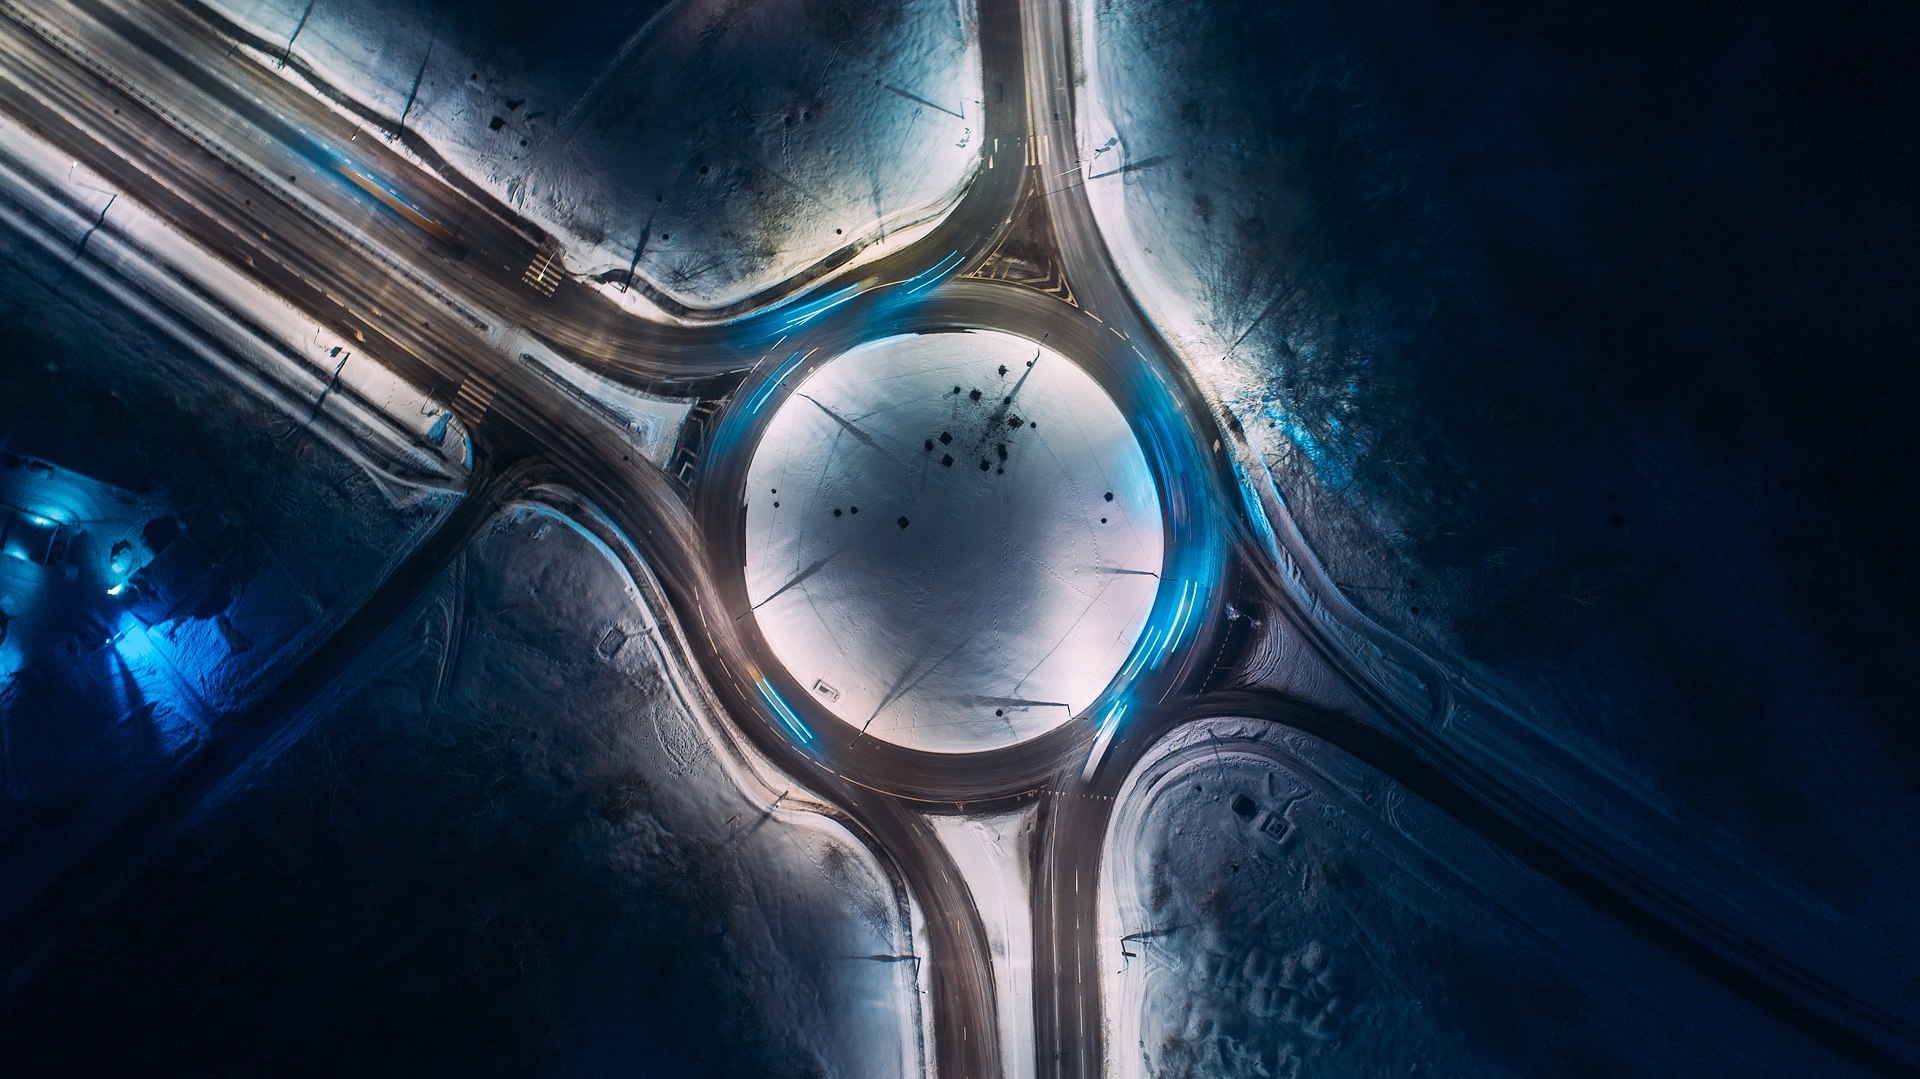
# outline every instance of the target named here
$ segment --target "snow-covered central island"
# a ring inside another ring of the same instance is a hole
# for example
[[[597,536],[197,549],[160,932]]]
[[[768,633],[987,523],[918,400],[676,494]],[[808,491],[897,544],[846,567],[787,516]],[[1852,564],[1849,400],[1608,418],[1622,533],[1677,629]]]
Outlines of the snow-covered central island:
[[[1120,668],[1144,626],[1159,583],[1163,546],[1162,512],[1152,476],[1128,422],[1098,384],[1069,358],[1016,335],[978,331],[898,336],[860,346],[816,369],[778,409],[754,453],[746,490],[746,581],[758,625],[769,646],[798,683],[841,720],[889,742],[929,752],[970,752],[1027,740],[1057,727],[1091,704]]]

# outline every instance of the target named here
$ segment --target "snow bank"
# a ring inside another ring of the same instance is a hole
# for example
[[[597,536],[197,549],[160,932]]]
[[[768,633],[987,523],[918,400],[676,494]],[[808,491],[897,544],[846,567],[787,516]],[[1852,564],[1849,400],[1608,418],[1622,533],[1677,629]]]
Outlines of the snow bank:
[[[1007,1079],[1027,1079],[1036,1073],[1031,885],[1026,867],[1036,811],[1029,810],[983,818],[935,816],[929,818],[937,836],[954,860],[981,915],[989,943],[998,1013],[999,1044]]]

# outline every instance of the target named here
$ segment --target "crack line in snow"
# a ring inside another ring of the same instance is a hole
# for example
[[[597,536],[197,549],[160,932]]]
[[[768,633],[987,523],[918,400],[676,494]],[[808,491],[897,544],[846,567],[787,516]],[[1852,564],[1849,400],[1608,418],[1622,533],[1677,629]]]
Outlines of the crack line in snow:
[[[827,405],[805,393],[796,394],[812,403],[842,428],[858,440],[895,463],[905,465],[905,460],[881,444],[875,436],[861,429],[855,424]]]
[[[758,609],[815,574],[840,552],[836,549],[822,556],[801,570],[787,582],[751,607],[748,612],[743,612],[740,618]]]
[[[921,668],[916,675],[914,666],[910,665],[876,707],[862,728],[863,733],[870,727],[881,711],[897,700],[902,698],[930,674],[978,636],[977,632],[961,640],[937,659]],[[913,726],[921,726],[916,715]]]

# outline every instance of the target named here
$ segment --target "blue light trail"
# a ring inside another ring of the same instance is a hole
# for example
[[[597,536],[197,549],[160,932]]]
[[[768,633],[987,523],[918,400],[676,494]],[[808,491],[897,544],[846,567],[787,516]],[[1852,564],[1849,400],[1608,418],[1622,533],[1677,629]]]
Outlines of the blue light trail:
[[[814,739],[814,735],[798,718],[787,705],[769,685],[763,677],[755,681],[763,696],[788,727],[805,743],[811,743]]]
[[[936,284],[961,264],[965,257],[956,250],[929,269],[903,283],[906,287],[905,292],[910,295],[917,293]]]

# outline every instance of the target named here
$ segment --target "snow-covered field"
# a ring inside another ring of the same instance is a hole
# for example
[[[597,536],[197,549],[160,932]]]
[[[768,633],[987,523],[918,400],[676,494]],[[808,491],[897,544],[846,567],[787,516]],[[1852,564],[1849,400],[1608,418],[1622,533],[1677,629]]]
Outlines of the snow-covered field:
[[[963,0],[819,0],[807,3],[741,3],[736,0],[641,0],[558,9],[522,0],[451,6],[416,0],[208,0],[209,7],[259,38],[264,51],[291,56],[327,85],[384,120],[422,136],[453,167],[569,242],[568,265],[575,273],[635,272],[660,292],[689,307],[722,307],[765,289],[844,246],[874,244],[951,206],[978,163],[980,71],[970,6]]]
[[[1730,1074],[1845,1074],[1832,1059],[1554,887],[1532,876],[1416,797],[1320,744],[1260,722],[1222,721],[1183,729],[1161,744],[1136,769],[1123,795],[1102,871],[1102,939],[1122,941],[1106,953],[1112,1063],[1117,1076],[1218,1078],[1425,1075],[1716,1076]]]
[[[150,1036],[162,1046],[142,1067],[181,1071],[208,1059],[226,1071],[337,1068],[421,1073],[874,1076],[919,1073],[917,965],[905,898],[881,866],[843,827],[809,810],[804,792],[735,782],[733,751],[713,740],[697,688],[666,654],[643,594],[598,541],[546,507],[516,505],[494,521],[413,612],[376,643],[327,713],[240,798],[88,931],[90,955],[56,977],[27,1013],[54,1025],[37,1028],[28,1050],[124,1062]],[[132,1025],[98,1046],[68,1041],[101,1014]],[[271,1037],[236,1037],[260,1023]],[[62,1007],[76,993],[91,1007]]]
[[[0,394],[0,447],[7,455],[7,499],[70,521],[78,545],[71,560],[10,574],[0,598],[8,629],[0,664],[0,721],[5,723],[6,800],[0,830],[16,901],[31,896],[40,874],[85,851],[172,766],[197,749],[212,718],[242,708],[311,645],[316,633],[353,609],[450,507],[459,470],[412,441],[414,430],[377,407],[418,401],[377,376],[356,384],[367,393],[356,403],[320,404],[327,385],[295,342],[290,352],[270,334],[243,338],[232,325],[198,322],[198,311],[175,308],[189,274],[144,259],[139,233],[153,225],[117,202],[76,259],[79,238],[98,215],[60,214],[19,185],[18,141],[4,143],[8,186],[0,194],[0,324],[6,392]],[[59,580],[58,610],[28,618],[37,574]],[[265,327],[293,326],[270,308],[258,312]]]
[[[1690,842],[1718,848],[1885,939],[1916,968],[1920,935],[1909,906],[1920,823],[1910,672],[1920,660],[1913,573],[1892,537],[1911,533],[1913,478],[1880,464],[1910,430],[1912,367],[1884,361],[1906,348],[1884,313],[1912,309],[1911,277],[1877,238],[1915,227],[1912,200],[1891,198],[1878,136],[1827,117],[1874,99],[1874,61],[1807,73],[1799,43],[1835,32],[1818,10],[1771,4],[1707,12],[1622,4],[1592,18],[1559,8],[1533,18],[1415,5],[1086,0],[1079,123],[1092,207],[1128,282],[1250,445],[1256,482],[1271,482],[1337,585],[1368,617],[1437,656],[1685,827]],[[1863,356],[1841,374],[1811,357]]]
[[[1007,333],[970,332],[892,337],[856,348],[817,369],[782,403],[756,448],[747,483],[747,586],[762,633],[792,675],[839,718],[880,738],[919,749],[952,752],[1009,744],[1052,730],[1089,705],[1118,671],[1141,632],[1158,587],[1163,538],[1158,496],[1139,444],[1125,418],[1091,377],[1063,355]]]

